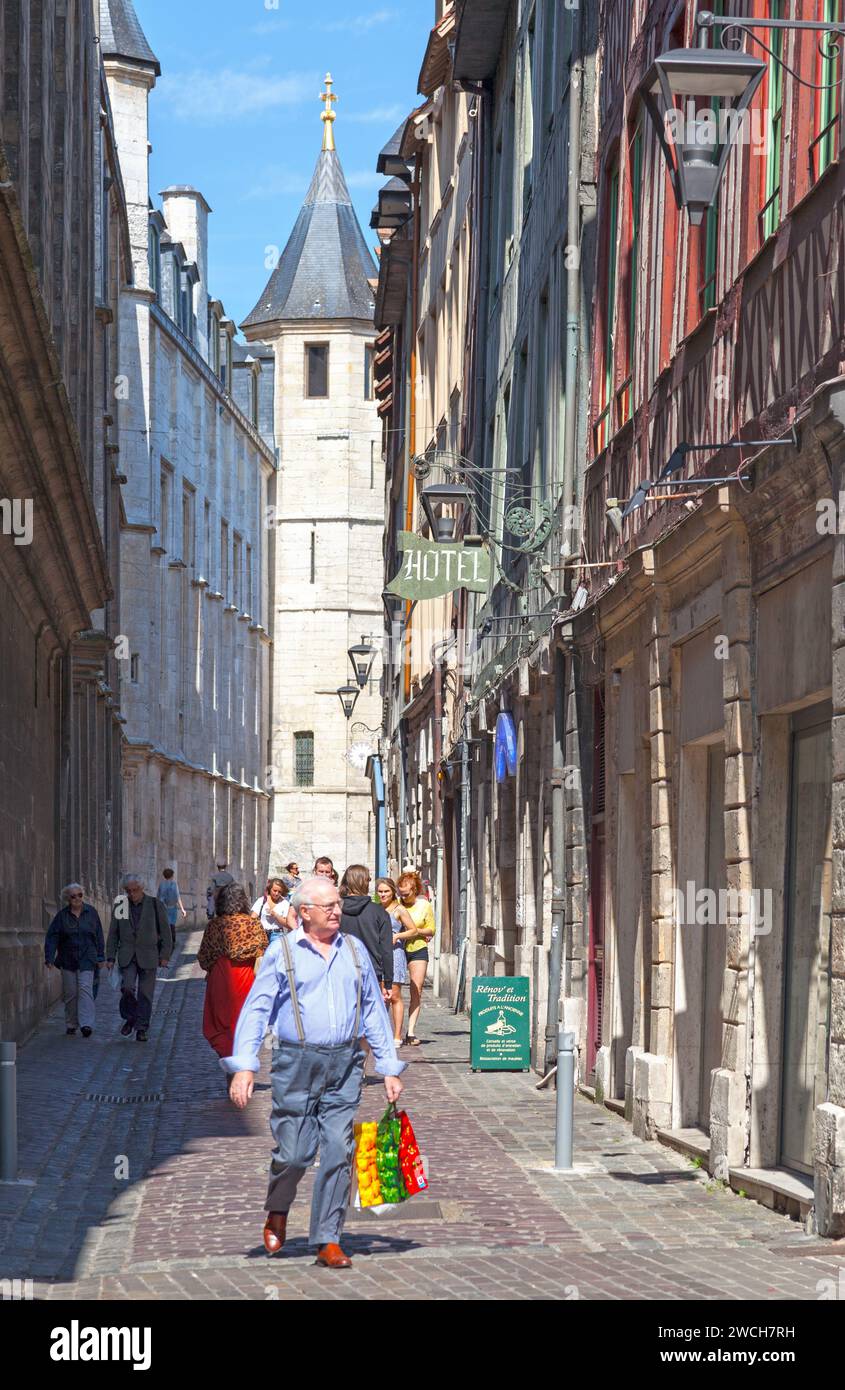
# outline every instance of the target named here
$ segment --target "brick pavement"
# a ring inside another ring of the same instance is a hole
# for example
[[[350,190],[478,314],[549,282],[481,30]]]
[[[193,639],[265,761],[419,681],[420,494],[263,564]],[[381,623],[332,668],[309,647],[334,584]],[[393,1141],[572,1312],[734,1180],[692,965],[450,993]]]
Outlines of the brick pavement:
[[[269,1140],[269,1078],[264,1069],[247,1112],[237,1112],[226,1099],[224,1080],[201,1033],[204,978],[193,960],[200,933],[180,937],[181,949],[158,986],[150,1042],[120,1039],[116,1000],[106,985],[99,994],[97,1030],[91,1039],[65,1038],[62,1011],[58,1007],[20,1051],[18,1072],[22,1184],[0,1186],[0,1278],[34,1280],[36,1297],[124,1299],[403,1299],[425,1294],[436,1299],[812,1300],[834,1287],[845,1262],[845,1245],[810,1238],[799,1225],[717,1186],[685,1160],[657,1145],[637,1141],[621,1118],[579,1097],[576,1106],[576,1174],[553,1174],[554,1095],[536,1091],[532,1075],[470,1073],[467,1021],[427,998],[421,1021],[422,1048],[408,1051],[407,1104],[432,1171],[431,1192],[381,1216],[361,1212],[349,1219],[345,1243],[356,1265],[345,1275],[317,1269],[306,1245],[308,1178],[292,1214],[284,1257],[269,1261],[260,1242]],[[361,1117],[377,1118],[384,1105],[381,1085],[365,1086]]]

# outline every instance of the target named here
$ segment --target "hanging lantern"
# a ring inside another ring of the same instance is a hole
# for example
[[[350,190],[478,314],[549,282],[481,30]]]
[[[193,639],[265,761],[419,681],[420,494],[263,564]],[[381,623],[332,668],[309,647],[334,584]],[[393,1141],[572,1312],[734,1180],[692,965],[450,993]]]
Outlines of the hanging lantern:
[[[670,50],[656,58],[641,85],[640,94],[657,133],[665,157],[678,206],[687,208],[691,225],[700,225],[705,211],[714,205],[730,151],[739,140],[743,126],[742,113],[747,109],[767,68],[765,61],[742,51],[700,48]]]

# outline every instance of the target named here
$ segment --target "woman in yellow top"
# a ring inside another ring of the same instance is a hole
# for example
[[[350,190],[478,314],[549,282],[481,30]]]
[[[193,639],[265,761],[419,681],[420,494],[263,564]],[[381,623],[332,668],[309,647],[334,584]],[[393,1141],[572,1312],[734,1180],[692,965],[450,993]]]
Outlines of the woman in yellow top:
[[[409,1003],[409,1030],[405,1040],[407,1045],[420,1046],[420,1039],[416,1037],[415,1032],[421,1005],[421,995],[426,975],[429,956],[428,946],[435,933],[435,921],[432,906],[423,893],[420,876],[415,872],[409,871],[402,874],[396,883],[401,902],[414,924],[413,929],[396,934],[394,941],[404,943],[408,964],[410,998]]]

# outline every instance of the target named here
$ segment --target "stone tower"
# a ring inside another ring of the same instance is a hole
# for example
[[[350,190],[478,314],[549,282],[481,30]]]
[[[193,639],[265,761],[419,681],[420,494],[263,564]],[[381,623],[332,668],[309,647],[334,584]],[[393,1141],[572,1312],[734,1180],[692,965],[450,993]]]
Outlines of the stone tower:
[[[328,854],[340,870],[349,862],[375,863],[376,848],[372,796],[365,772],[367,745],[375,748],[375,736],[359,726],[381,726],[380,656],[348,722],[336,691],[352,679],[347,648],[382,631],[383,468],[380,425],[373,388],[374,290],[376,270],[357,219],[334,142],[331,78],[327,75],[322,146],[307,195],[287,244],[255,308],[241,326],[248,341],[268,343],[275,353],[275,434],[279,465],[275,514],[275,584],[272,615],[271,787],[274,793],[270,864],[272,872],[294,859],[307,871],[317,855]]]

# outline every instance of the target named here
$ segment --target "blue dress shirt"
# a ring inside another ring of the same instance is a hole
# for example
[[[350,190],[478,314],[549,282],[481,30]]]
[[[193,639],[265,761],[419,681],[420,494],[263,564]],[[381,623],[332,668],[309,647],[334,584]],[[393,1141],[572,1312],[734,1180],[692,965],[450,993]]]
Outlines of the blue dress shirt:
[[[348,938],[338,931],[327,959],[314,947],[302,926],[287,936],[294,963],[298,998],[307,1045],[336,1045],[350,1040],[354,1034],[357,991],[357,976]],[[260,1070],[259,1050],[269,1025],[276,1040],[298,1042],[297,1033],[281,940],[276,936],[268,947],[253,985],[243,1005],[235,1033],[232,1056],[220,1059],[221,1068],[230,1073]],[[362,987],[360,1028],[372,1050],[376,1069],[382,1076],[398,1076],[408,1064],[398,1059],[382,994],[366,949],[356,940]]]

